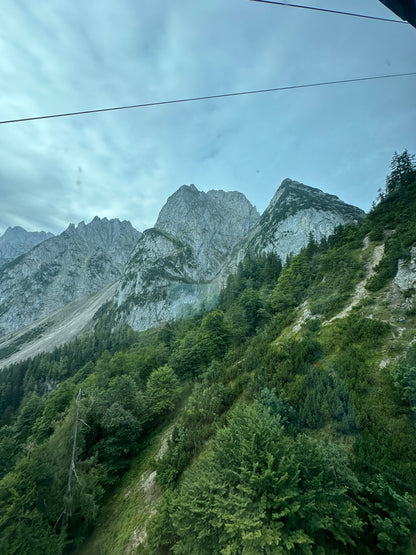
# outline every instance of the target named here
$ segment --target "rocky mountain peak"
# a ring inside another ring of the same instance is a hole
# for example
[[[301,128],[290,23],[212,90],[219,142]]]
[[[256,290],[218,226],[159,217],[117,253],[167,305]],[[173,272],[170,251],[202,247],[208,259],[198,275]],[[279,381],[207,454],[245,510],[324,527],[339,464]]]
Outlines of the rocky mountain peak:
[[[67,304],[77,299],[85,298],[117,280],[120,276],[141,234],[127,221],[101,219],[96,217],[88,224],[82,221],[76,226],[72,224],[61,234],[39,244],[11,263],[3,265],[0,271],[0,302],[2,309],[0,316],[0,335],[20,328],[63,307]]]
[[[29,232],[20,226],[16,226],[14,227],[9,227],[0,238],[0,266],[9,262],[27,252],[40,243],[54,236],[52,233],[43,231],[37,232]]]
[[[262,216],[262,222],[264,223],[272,218],[274,221],[284,219],[304,210],[309,210],[313,209],[326,212],[334,212],[344,217],[349,221],[354,220],[358,222],[364,217],[364,212],[360,209],[354,206],[346,204],[335,195],[326,193],[319,189],[305,185],[297,181],[286,178],[282,182]]]
[[[259,214],[243,194],[238,192],[227,192],[220,190],[200,191],[193,185],[184,185],[171,195],[161,210],[154,228],[144,232],[125,270],[117,295],[117,306],[121,320],[126,321],[137,329],[145,329],[158,322],[177,317],[185,308],[194,307],[200,298],[206,298],[209,289],[208,282],[220,273],[233,248],[241,241],[259,220]]]
[[[327,237],[334,231],[336,227],[350,222],[357,223],[362,220],[365,214],[362,210],[354,206],[347,204],[334,195],[328,194],[317,188],[311,187],[299,182],[286,178],[277,190],[270,203],[262,215],[258,224],[250,234],[244,248],[256,253],[273,251],[285,261],[288,255],[297,253],[307,244],[310,234],[319,242],[323,237]]]
[[[87,224],[83,221],[79,222],[76,226],[72,222],[62,234],[65,238],[72,238],[72,240],[82,240],[99,245],[103,248],[111,250],[119,244],[120,240],[124,239],[136,241],[140,238],[141,233],[135,229],[129,221],[121,221],[117,219],[108,220],[106,217],[102,218],[95,216],[91,222]]]
[[[208,242],[215,243],[217,238],[221,244],[225,241],[227,250],[240,240],[257,222],[260,215],[243,194],[235,191],[231,192],[226,192],[222,190],[211,190],[207,192],[200,191],[193,185],[180,187],[174,194],[170,196],[160,212],[155,227],[190,243],[199,249]]]

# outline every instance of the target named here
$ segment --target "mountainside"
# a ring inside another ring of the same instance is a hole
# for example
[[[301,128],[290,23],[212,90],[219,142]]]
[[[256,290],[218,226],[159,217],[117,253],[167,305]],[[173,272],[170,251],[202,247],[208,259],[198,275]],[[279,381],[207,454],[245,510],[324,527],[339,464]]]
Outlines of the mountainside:
[[[2,335],[21,328],[63,307],[74,300],[86,297],[118,279],[140,235],[127,221],[100,219],[96,217],[87,225],[82,221],[76,228],[73,223],[61,234],[36,246],[27,253],[0,268],[0,334]]]
[[[28,232],[18,225],[14,227],[9,227],[0,238],[0,266],[9,262],[32,249],[36,245],[54,236],[52,233],[43,231],[37,232]]]
[[[55,555],[195,553],[317,553],[407,555],[416,552],[416,218],[416,165],[406,152],[397,161],[377,204],[361,223],[344,225],[319,243],[311,240],[283,266],[274,253],[248,254],[230,277],[214,308],[142,333],[97,317],[94,331],[53,351],[3,369],[0,378],[0,553]],[[162,230],[148,230],[146,246],[169,249],[177,239]],[[176,244],[182,266],[192,272],[192,247]]]
[[[296,254],[306,246],[311,235],[316,241],[329,236],[337,226],[349,223],[357,223],[365,217],[363,211],[317,189],[286,179],[282,183],[261,218],[242,194],[219,191],[200,192],[193,185],[182,187],[170,197],[160,213],[154,229],[145,231],[124,273],[117,295],[118,321],[125,321],[136,330],[143,330],[191,312],[205,303],[212,304],[227,279],[247,253],[258,255],[273,252],[284,261],[289,254]]]
[[[365,214],[361,209],[343,202],[338,197],[289,179],[284,179],[256,226],[249,235],[244,243],[243,250],[253,253],[264,253],[273,252],[285,261],[287,256],[297,253],[306,246],[311,236],[318,242],[332,233],[336,227],[348,223],[357,223],[363,220]]]
[[[212,306],[230,274],[236,271],[238,264],[247,255],[274,253],[284,261],[288,255],[298,253],[312,237],[317,241],[331,234],[338,225],[362,220],[364,212],[344,203],[334,196],[286,178],[282,183],[262,217],[242,193],[218,191],[201,192],[193,185],[183,186],[171,196],[161,210],[155,226],[141,234],[133,229],[129,223],[96,218],[88,226],[82,221],[76,228],[72,223],[64,233],[41,244],[0,270],[0,334],[4,335],[21,329],[58,311],[74,300],[85,298],[121,278],[111,304],[114,324],[127,323],[137,330],[144,330],[192,313],[204,306]],[[45,341],[41,335],[37,347],[32,339],[27,347],[21,346],[13,361],[29,352],[57,344],[58,338]],[[6,354],[16,343],[15,338],[6,336],[4,340],[7,345]],[[65,341],[64,334],[59,333],[59,342]],[[107,299],[107,293],[103,290],[102,299]]]
[[[222,269],[232,248],[244,237],[260,218],[258,212],[241,193],[218,191],[201,192],[193,185],[182,187],[170,197],[162,209],[154,228],[145,231],[137,245],[123,275],[116,297],[118,321],[128,322],[135,330],[142,330],[184,314],[188,311],[194,309],[197,304],[208,300],[219,291],[217,286],[211,287],[210,282]]]

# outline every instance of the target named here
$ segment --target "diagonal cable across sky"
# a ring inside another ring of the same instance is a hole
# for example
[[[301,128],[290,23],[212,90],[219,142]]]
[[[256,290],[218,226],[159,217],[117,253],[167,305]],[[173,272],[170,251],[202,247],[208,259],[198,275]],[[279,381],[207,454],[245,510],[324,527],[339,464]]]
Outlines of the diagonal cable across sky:
[[[31,121],[84,115],[114,111],[144,108],[183,103],[187,103],[217,99],[278,92],[290,90],[336,85],[361,82],[412,76],[416,76],[416,71],[412,72],[372,76],[312,83],[292,85],[261,89],[224,93],[194,97],[167,100],[135,104],[78,111],[66,112],[61,113],[12,119],[0,121],[0,125],[5,124],[19,123]]]

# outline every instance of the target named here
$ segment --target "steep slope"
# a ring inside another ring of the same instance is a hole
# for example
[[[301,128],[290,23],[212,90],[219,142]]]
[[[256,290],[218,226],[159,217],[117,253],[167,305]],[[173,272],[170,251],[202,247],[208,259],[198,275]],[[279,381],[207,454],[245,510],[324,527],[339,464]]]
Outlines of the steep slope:
[[[288,255],[299,253],[307,244],[311,235],[318,242],[332,233],[336,227],[350,222],[357,223],[363,220],[365,214],[361,209],[343,202],[336,196],[325,193],[319,189],[310,187],[293,180],[284,179],[257,225],[248,236],[243,245],[243,252],[262,253],[275,252],[284,262]]]
[[[0,430],[0,508],[0,553],[201,553],[239,552],[256,553],[415,553],[414,511],[416,496],[416,290],[416,167],[408,184],[397,186],[366,218],[362,225],[345,227],[320,244],[311,242],[280,271],[273,256],[248,257],[229,282],[217,308],[201,316],[154,331],[118,335],[116,330],[89,336],[62,349],[0,373],[0,417],[5,425]],[[339,294],[336,305],[331,301],[334,291]],[[78,434],[75,448],[74,424]]]
[[[193,185],[182,187],[170,197],[160,213],[155,227],[144,232],[126,268],[116,296],[117,313],[119,321],[125,321],[137,330],[142,330],[184,314],[200,302],[207,301],[219,291],[216,283],[213,287],[209,283],[222,269],[232,248],[243,238],[256,223],[259,217],[257,211],[241,193],[218,191],[201,192]]]
[[[141,234],[126,221],[100,219],[96,217],[90,224],[80,223],[76,228],[73,223],[61,234],[36,246],[30,251],[0,269],[0,335],[17,330],[63,307],[74,300],[88,297],[119,278],[123,268]]]
[[[249,232],[258,221],[260,215],[241,192],[225,192],[221,190],[212,190],[205,193],[197,190],[194,185],[181,187],[175,194],[170,197],[160,212],[155,228],[163,231],[187,243],[192,249],[199,272],[206,279],[212,279],[217,273],[233,246]]]
[[[285,430],[298,435],[300,445],[308,435],[310,440],[301,446],[301,461],[318,446],[325,455],[319,462],[321,472],[325,461],[331,461],[330,470],[311,506],[316,507],[336,483],[344,486],[334,497],[330,519],[338,526],[342,520],[332,512],[347,502],[354,504],[354,513],[363,521],[362,531],[354,529],[351,519],[346,528],[346,542],[353,540],[356,544],[349,549],[346,545],[337,550],[330,531],[321,552],[364,553],[414,553],[416,543],[412,522],[416,475],[415,442],[415,398],[416,232],[414,220],[416,181],[412,192],[402,191],[402,205],[388,201],[380,204],[363,225],[333,237],[329,246],[314,247],[295,257],[277,282],[268,310],[295,280],[291,279],[303,268],[317,283],[303,284],[302,303],[286,322],[279,311],[244,351],[240,348],[233,358],[229,356],[221,366],[216,362],[196,385],[182,414],[170,417],[174,426],[167,449],[161,461],[154,455],[161,443],[161,433],[152,437],[153,453],[143,462],[142,453],[101,514],[95,533],[80,552],[159,553],[180,546],[183,552],[196,552],[201,538],[205,546],[229,529],[236,530],[235,520],[241,518],[242,530],[268,513],[257,508],[247,517],[249,501],[244,505],[243,518],[230,508],[230,499],[234,497],[241,508],[241,491],[252,493],[246,473],[233,491],[230,485],[241,468],[247,469],[247,459],[258,443],[238,443],[231,434],[248,429],[244,420],[239,427],[226,428],[226,437],[219,432],[207,448],[207,422],[217,423],[224,407],[218,400],[222,387],[229,387],[228,394],[235,384],[247,383],[243,405],[255,399],[280,416]],[[340,259],[357,263],[350,276],[351,296],[334,318],[311,313],[308,307],[314,303],[315,287],[324,283],[337,289]],[[380,287],[367,289],[368,283],[384,269],[383,261],[394,256],[398,267]],[[268,478],[288,475],[279,468],[270,469],[270,461],[262,453],[253,458],[257,487],[262,459]],[[353,463],[357,481],[348,483],[346,475],[340,478],[341,465]],[[208,476],[203,470],[217,448],[222,461]],[[380,239],[370,239],[380,221],[384,223]],[[244,293],[234,301],[244,309],[248,298]],[[151,496],[145,492],[151,477],[156,484]],[[166,477],[174,474],[175,488],[166,487]],[[259,442],[271,431],[260,428],[256,437]],[[176,479],[184,469],[183,459],[187,457],[188,468],[183,479]],[[246,274],[246,287],[252,292],[253,277]],[[257,538],[265,537],[266,524],[262,521]],[[215,480],[225,466],[228,472],[226,479]],[[224,544],[235,546],[238,532]],[[231,448],[226,454],[218,446],[218,438],[225,438],[220,447]],[[403,516],[401,529],[396,523],[399,510]],[[193,347],[181,337],[182,349]],[[246,551],[264,552],[250,544]],[[299,500],[303,512],[308,497]],[[231,466],[235,456],[242,466]],[[153,524],[148,519],[154,513],[158,514]],[[284,533],[287,520],[283,518],[281,528]],[[313,553],[320,539],[314,538]],[[281,499],[281,485],[275,486]],[[302,530],[303,522],[299,522],[296,530]],[[270,494],[267,488],[261,501]],[[247,546],[243,535],[240,545]],[[233,322],[231,313],[225,321]],[[293,545],[287,552],[297,552]],[[164,491],[169,501],[163,501]],[[211,552],[221,551],[217,546]]]
[[[125,321],[137,330],[143,330],[169,320],[187,315],[204,303],[210,305],[217,297],[229,274],[235,272],[238,264],[248,253],[255,254],[274,252],[284,261],[289,254],[297,254],[307,244],[311,235],[317,241],[329,236],[337,226],[350,222],[359,222],[364,218],[364,212],[356,207],[346,204],[337,197],[285,178],[268,207],[261,217],[242,194],[234,192],[212,191],[205,193],[198,191],[194,185],[182,187],[170,197],[160,213],[155,228],[145,231],[137,246],[122,278],[116,298],[118,321]]]
[[[0,369],[36,356],[42,353],[48,353],[60,346],[70,342],[92,328],[94,316],[101,307],[112,298],[119,282],[113,282],[89,297],[76,300],[70,303],[63,308],[38,320],[27,326],[0,338]]]
[[[28,232],[20,226],[16,226],[14,227],[9,227],[0,238],[0,266],[7,263],[24,254],[40,243],[54,236],[53,234],[45,231],[35,232]]]

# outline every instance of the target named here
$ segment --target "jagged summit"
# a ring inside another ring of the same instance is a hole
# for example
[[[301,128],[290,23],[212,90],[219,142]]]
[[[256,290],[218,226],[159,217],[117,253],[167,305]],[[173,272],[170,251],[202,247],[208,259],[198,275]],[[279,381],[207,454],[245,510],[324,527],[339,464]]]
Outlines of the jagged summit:
[[[63,307],[74,300],[86,297],[118,279],[133,249],[141,235],[129,222],[94,218],[90,224],[81,223],[76,226],[72,224],[61,234],[39,244],[18,258],[0,268],[0,335],[20,328]]]
[[[127,266],[117,294],[117,305],[121,320],[128,321],[135,329],[145,329],[159,322],[176,317],[187,307],[195,306],[200,298],[209,294],[207,283],[219,274],[236,244],[242,240],[259,219],[259,214],[243,194],[238,192],[227,192],[220,190],[200,191],[193,185],[184,185],[171,195],[161,210],[154,228],[144,232]]]
[[[230,239],[234,242],[239,239],[236,235],[241,237],[247,233],[259,219],[259,215],[257,211],[242,193],[236,191],[228,192],[221,190],[211,190],[207,192],[199,191],[194,184],[181,186],[167,201],[160,211],[155,227],[173,235],[184,234],[193,242],[199,241],[195,234],[201,227],[205,232],[207,228],[222,228],[226,229],[229,222],[229,234],[235,236]]]
[[[350,222],[357,223],[363,219],[366,214],[360,209],[344,202],[335,195],[328,194],[319,189],[308,186],[296,181],[286,178],[282,182],[257,224],[248,237],[244,245],[244,249],[255,253],[264,252],[276,252],[284,261],[288,255],[298,253],[307,243],[311,233],[317,242],[333,233],[336,227]]]
[[[270,212],[278,209],[282,216],[285,217],[292,215],[301,210],[314,208],[318,210],[327,211],[336,211],[340,213],[344,213],[347,217],[353,217],[358,221],[363,218],[364,212],[357,207],[347,204],[335,195],[329,194],[324,192],[318,188],[311,187],[297,181],[286,178],[282,182],[262,216],[267,217]]]
[[[291,253],[296,254],[306,245],[311,234],[318,240],[331,234],[338,225],[358,221],[365,215],[361,210],[343,202],[337,197],[290,179],[284,179],[261,217],[254,207],[241,192],[219,190],[199,191],[195,185],[183,185],[170,196],[161,210],[154,227],[141,234],[133,228],[130,222],[96,217],[89,223],[70,224],[62,234],[45,241],[17,259],[0,268],[0,334],[16,330],[63,307],[74,300],[84,298],[121,278],[114,299],[116,321],[129,323],[134,329],[143,330],[193,311],[204,303],[214,302],[227,278],[247,253],[255,254],[274,252],[284,260]]]

